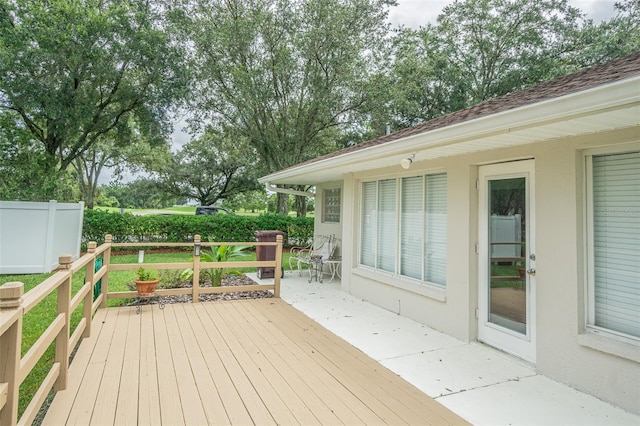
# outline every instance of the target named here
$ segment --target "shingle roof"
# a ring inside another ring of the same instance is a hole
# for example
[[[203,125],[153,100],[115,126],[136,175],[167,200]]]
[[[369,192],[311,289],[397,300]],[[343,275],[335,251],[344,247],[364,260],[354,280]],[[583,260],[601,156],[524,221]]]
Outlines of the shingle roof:
[[[638,51],[602,64],[587,68],[525,89],[488,100],[465,109],[454,112],[402,130],[386,135],[309,160],[286,169],[296,168],[319,161],[335,157],[380,145],[386,144],[406,137],[431,131],[524,106],[533,104],[593,88],[635,76],[640,75],[640,51]]]

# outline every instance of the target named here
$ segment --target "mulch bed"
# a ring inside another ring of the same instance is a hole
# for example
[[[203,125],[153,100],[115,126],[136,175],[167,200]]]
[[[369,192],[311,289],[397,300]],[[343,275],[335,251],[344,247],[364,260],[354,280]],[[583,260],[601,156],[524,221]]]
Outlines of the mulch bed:
[[[264,290],[258,291],[250,291],[226,293],[220,293],[200,294],[198,298],[200,302],[208,301],[229,300],[251,299],[262,298],[271,298],[274,296],[270,291]],[[228,276],[222,280],[222,287],[233,286],[254,285],[257,283],[245,276]],[[192,298],[191,294],[184,294],[180,295],[162,296],[162,302],[166,304],[183,303],[192,303]],[[140,302],[143,304],[151,304],[158,303],[158,299],[147,299]],[[186,282],[177,288],[192,288],[192,282]],[[201,288],[212,287],[210,282],[201,286]]]

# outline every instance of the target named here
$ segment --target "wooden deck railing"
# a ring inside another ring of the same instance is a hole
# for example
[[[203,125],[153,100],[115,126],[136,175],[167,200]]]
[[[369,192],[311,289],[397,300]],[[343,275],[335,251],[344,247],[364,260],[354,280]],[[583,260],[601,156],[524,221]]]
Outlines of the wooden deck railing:
[[[66,389],[70,355],[82,338],[90,336],[92,319],[97,309],[106,307],[107,299],[136,297],[136,291],[109,292],[109,271],[137,270],[140,264],[111,264],[111,247],[187,247],[224,245],[275,246],[275,260],[239,262],[200,262],[200,256],[194,256],[193,262],[145,264],[145,267],[157,269],[175,269],[194,268],[192,288],[157,290],[158,295],[192,294],[194,304],[200,294],[263,290],[272,290],[276,298],[280,296],[280,273],[275,273],[274,284],[203,288],[199,286],[199,271],[203,268],[271,267],[280,272],[282,266],[282,236],[277,236],[277,242],[203,243],[197,234],[193,243],[113,243],[111,235],[106,235],[104,244],[97,246],[95,242],[88,242],[87,252],[73,263],[71,255],[59,256],[60,267],[58,271],[25,294],[23,282],[10,282],[0,286],[0,426],[17,425],[31,425],[51,390],[55,392]],[[57,291],[57,315],[25,355],[21,356],[23,317],[44,299]],[[18,412],[19,387],[49,347],[55,341],[55,357],[51,368],[20,418]],[[84,285],[72,296],[72,281],[74,273],[83,270],[85,274]],[[83,315],[75,329],[71,334],[71,315],[83,302]],[[93,289],[101,279],[100,293],[94,300]],[[99,257],[104,262],[96,272],[96,261]]]

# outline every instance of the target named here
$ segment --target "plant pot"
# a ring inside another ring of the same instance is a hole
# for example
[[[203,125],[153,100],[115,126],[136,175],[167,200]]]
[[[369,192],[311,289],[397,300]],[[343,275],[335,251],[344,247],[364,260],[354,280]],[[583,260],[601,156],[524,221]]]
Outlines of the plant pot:
[[[148,281],[144,281],[134,280],[139,296],[150,296],[154,294],[157,285],[160,279]]]

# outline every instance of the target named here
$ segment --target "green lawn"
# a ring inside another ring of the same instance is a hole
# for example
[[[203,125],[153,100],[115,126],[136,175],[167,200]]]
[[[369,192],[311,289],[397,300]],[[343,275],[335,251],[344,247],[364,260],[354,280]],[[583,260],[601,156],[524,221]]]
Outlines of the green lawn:
[[[23,321],[22,347],[22,357],[26,353],[55,318],[57,311],[57,291],[48,296],[24,316]],[[24,381],[20,387],[19,413],[21,415],[53,364],[54,358],[54,344],[52,344]],[[34,274],[32,275],[0,275],[0,284],[7,282],[18,281],[23,282],[25,293],[39,284],[53,274]],[[72,293],[74,296],[82,286],[84,279],[84,272],[77,272],[72,282]],[[83,304],[78,307],[71,315],[71,334],[74,330],[82,317]]]
[[[28,350],[55,318],[57,310],[57,294],[55,291],[32,309],[23,319],[22,356],[24,356]],[[22,414],[53,364],[54,358],[54,345],[52,344],[33,370],[27,377],[20,387],[19,413]],[[158,263],[189,262],[192,257],[192,252],[151,253],[145,254],[144,263]],[[7,282],[18,281],[23,282],[25,294],[53,274],[31,274],[29,275],[0,275],[0,285]],[[127,282],[132,282],[135,276],[135,271],[114,271],[109,274],[109,291],[128,291]],[[125,264],[138,263],[138,254],[130,254],[128,255],[112,255],[112,263]],[[74,273],[72,284],[72,294],[75,295],[81,287],[84,281],[84,270]],[[72,314],[71,321],[71,335],[82,317],[83,304],[78,307]],[[179,269],[174,272],[166,271],[160,271],[161,285],[163,277],[165,284],[181,272]],[[248,251],[246,255],[232,259],[239,261],[251,261],[256,259],[255,252]],[[108,300],[108,306],[117,306],[127,303],[129,300]],[[288,270],[290,253],[283,253],[283,267]],[[255,272],[255,266],[239,269],[243,272]]]

